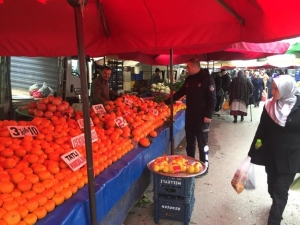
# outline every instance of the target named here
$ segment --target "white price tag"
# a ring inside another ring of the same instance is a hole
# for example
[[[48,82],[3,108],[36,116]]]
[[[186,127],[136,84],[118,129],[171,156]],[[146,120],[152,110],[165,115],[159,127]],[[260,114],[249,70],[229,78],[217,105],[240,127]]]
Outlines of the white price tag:
[[[39,134],[39,133],[38,129],[34,126],[7,126],[7,128],[10,133],[12,137],[16,137],[16,138],[20,137],[29,136],[35,136]]]
[[[143,102],[146,101],[142,98],[139,99]]]
[[[98,114],[102,115],[102,116],[106,114],[106,111],[103,105],[104,104],[99,104],[97,105],[93,105],[92,107],[95,113]]]
[[[176,101],[176,104],[181,104],[183,102],[181,101]]]
[[[80,168],[86,164],[86,159],[75,149],[61,156],[62,160],[74,171],[78,170]]]
[[[71,137],[71,141],[73,148],[80,147],[85,145],[85,135],[83,134],[81,134],[76,136],[72,138]],[[93,130],[91,130],[91,138],[92,142],[94,142],[98,140],[98,137],[96,132],[93,128]]]
[[[130,106],[134,105],[133,104],[133,101],[127,98],[124,98],[125,105],[126,104]]]
[[[116,125],[121,128],[122,128],[127,125],[127,123],[125,119],[121,116],[119,117],[118,117],[114,120]]]
[[[82,119],[78,119],[77,121],[81,130],[82,129],[84,128],[84,120]],[[94,124],[91,118],[90,119],[90,126],[94,126]]]

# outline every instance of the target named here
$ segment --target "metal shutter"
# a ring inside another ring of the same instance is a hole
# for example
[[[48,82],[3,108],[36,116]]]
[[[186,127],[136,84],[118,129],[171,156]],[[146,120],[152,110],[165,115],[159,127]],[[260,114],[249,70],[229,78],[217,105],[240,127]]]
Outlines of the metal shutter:
[[[56,92],[58,88],[58,58],[33,57],[11,57],[11,80],[12,92],[15,90],[23,91],[27,93],[30,86],[36,83],[38,84],[39,88],[41,88],[44,82]]]

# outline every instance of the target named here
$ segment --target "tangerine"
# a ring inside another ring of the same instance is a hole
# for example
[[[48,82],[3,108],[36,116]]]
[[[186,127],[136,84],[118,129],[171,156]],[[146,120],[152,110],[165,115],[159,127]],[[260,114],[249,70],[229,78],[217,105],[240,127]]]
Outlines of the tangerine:
[[[7,212],[3,215],[3,219],[7,224],[12,225],[16,225],[21,221],[21,217],[20,213],[16,210],[12,210],[8,212]]]

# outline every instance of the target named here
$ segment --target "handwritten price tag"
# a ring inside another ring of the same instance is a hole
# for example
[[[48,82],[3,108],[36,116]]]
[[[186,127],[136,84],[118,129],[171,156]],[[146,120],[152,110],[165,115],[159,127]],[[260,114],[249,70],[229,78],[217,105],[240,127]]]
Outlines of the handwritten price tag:
[[[61,156],[62,160],[74,171],[78,170],[80,168],[86,164],[86,159],[75,149]]]
[[[81,130],[82,129],[84,128],[84,120],[82,119],[78,119],[77,121]],[[94,126],[94,124],[91,118],[90,119],[90,126]]]
[[[121,128],[122,128],[127,125],[127,123],[125,119],[121,116],[119,117],[117,117],[114,121],[117,126]]]
[[[85,145],[85,135],[83,134],[81,134],[76,136],[72,138],[71,137],[71,141],[73,148],[80,147]],[[93,128],[93,130],[91,130],[91,138],[92,142],[94,142],[98,140],[98,137],[96,132]]]
[[[104,104],[99,104],[97,105],[93,105],[92,107],[95,113],[98,114],[102,115],[102,116],[106,114],[106,111],[103,105]]]
[[[134,105],[133,104],[133,101],[127,98],[124,98],[125,105],[126,104],[130,106]]]
[[[20,137],[29,136],[35,136],[39,134],[39,133],[38,129],[34,126],[7,126],[7,128],[10,133],[12,137],[16,137],[16,138]]]

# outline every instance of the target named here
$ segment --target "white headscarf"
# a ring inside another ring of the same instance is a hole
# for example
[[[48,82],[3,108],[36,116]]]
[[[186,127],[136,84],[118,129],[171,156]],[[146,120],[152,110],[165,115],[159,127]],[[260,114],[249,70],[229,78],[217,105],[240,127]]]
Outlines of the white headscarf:
[[[289,75],[281,75],[274,78],[273,79],[273,80],[277,86],[278,89],[280,94],[280,100],[275,100],[272,98],[267,101],[265,105],[265,107],[269,115],[273,120],[275,122],[281,126],[284,127],[286,122],[286,120],[297,100],[297,99],[296,95],[300,95],[300,92],[294,79]]]

